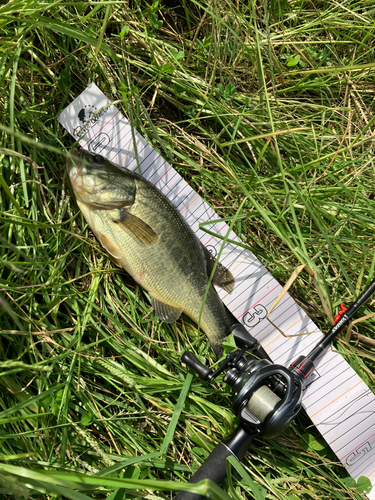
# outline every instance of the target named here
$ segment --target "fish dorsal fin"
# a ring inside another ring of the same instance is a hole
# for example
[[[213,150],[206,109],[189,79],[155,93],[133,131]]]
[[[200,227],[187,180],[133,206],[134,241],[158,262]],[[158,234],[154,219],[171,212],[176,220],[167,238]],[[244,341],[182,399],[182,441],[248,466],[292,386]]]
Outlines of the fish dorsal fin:
[[[156,244],[158,240],[158,236],[150,226],[141,219],[125,210],[121,210],[120,217],[121,218],[113,220],[116,224],[120,225],[126,230],[131,233],[137,238],[139,242],[146,246],[152,246]]]
[[[108,253],[117,266],[121,267],[121,253],[120,249],[113,244],[105,235],[99,232],[96,233],[96,234],[99,241],[103,247]]]
[[[229,294],[233,291],[234,287],[234,278],[231,272],[222,264],[218,261],[215,271],[212,282],[213,284],[222,288]],[[202,245],[203,251],[207,266],[207,270],[209,277],[211,274],[216,261],[215,257],[208,251],[206,247]]]
[[[163,321],[167,323],[173,323],[179,318],[183,311],[183,309],[172,306],[162,302],[158,300],[151,296],[150,296],[153,307],[158,318]]]

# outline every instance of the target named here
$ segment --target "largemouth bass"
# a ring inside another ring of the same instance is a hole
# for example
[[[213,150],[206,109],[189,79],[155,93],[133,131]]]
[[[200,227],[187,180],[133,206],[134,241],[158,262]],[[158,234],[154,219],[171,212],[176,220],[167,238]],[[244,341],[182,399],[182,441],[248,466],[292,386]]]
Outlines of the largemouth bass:
[[[101,244],[108,253],[116,265],[125,269],[139,285],[148,291],[156,314],[159,319],[166,322],[175,322],[183,312],[200,326],[207,336],[217,357],[221,354],[220,344],[228,334],[228,329],[233,322],[231,315],[226,309],[212,285],[209,286],[205,302],[204,298],[215,261],[209,252],[199,241],[182,217],[162,193],[149,182],[137,174],[119,168],[102,157],[79,150],[67,165],[68,172],[78,205],[86,220]],[[230,272],[218,262],[213,279],[214,284],[222,287],[230,293],[233,289],[234,279]]]

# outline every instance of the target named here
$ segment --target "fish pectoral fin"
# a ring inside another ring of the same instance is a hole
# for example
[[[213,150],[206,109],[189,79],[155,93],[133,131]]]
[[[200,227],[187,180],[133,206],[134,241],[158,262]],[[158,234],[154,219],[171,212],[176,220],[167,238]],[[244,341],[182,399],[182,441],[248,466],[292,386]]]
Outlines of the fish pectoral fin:
[[[234,278],[231,272],[222,264],[218,261],[215,271],[212,282],[213,284],[222,288],[229,294],[233,291],[235,282]],[[202,247],[207,266],[207,271],[209,276],[210,276],[214,267],[216,260],[207,249],[203,244]]]
[[[117,266],[122,267],[121,264],[121,253],[120,249],[113,244],[108,238],[108,237],[103,234],[99,232],[96,233],[96,234],[99,241],[103,247],[108,253]]]
[[[153,308],[154,308],[156,316],[161,320],[167,323],[172,323],[176,321],[180,316],[184,310],[182,308],[178,308],[167,304],[160,301],[151,296],[150,296]]]
[[[125,210],[121,210],[121,214],[119,219],[113,220],[116,224],[123,226],[125,230],[132,233],[140,242],[146,246],[152,246],[156,244],[158,240],[158,236],[150,226],[138,217],[133,215]]]

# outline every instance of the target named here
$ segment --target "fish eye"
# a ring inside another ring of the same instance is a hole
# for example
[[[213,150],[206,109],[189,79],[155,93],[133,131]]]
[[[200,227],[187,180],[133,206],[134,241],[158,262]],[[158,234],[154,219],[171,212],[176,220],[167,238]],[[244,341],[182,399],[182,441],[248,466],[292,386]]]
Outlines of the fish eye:
[[[99,155],[95,155],[94,157],[93,155],[93,161],[97,164],[102,164],[104,162],[104,158],[103,157]]]

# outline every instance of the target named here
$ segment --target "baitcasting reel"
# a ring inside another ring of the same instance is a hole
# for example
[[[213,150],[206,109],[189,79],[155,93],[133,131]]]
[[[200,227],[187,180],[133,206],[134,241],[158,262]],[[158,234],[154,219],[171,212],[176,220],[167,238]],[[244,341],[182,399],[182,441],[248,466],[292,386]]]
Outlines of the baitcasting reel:
[[[211,382],[220,374],[226,372],[223,381],[232,387],[233,400],[232,407],[235,414],[239,417],[241,425],[248,434],[260,433],[267,438],[274,438],[285,430],[301,408],[302,391],[303,387],[300,379],[295,376],[292,370],[280,365],[273,364],[267,355],[262,359],[256,359],[249,351],[248,345],[244,343],[244,338],[250,336],[242,325],[236,324],[231,329],[237,344],[243,347],[229,354],[216,371],[207,368],[190,352],[185,352],[182,357],[182,361],[195,371],[201,379]],[[251,337],[252,347],[251,351],[255,354],[260,348],[259,344]]]

